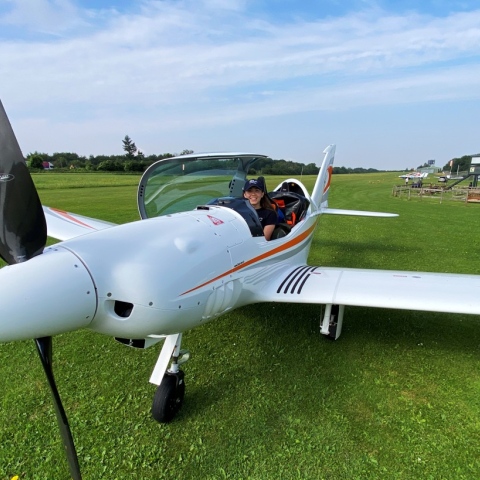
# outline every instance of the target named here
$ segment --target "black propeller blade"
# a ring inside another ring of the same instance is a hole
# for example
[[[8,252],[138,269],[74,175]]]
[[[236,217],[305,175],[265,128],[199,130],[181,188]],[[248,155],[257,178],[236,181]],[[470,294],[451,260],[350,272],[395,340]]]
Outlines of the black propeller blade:
[[[26,261],[37,255],[41,254],[45,248],[47,235],[46,221],[38,194],[3,106],[0,101],[0,255],[7,263],[11,265]],[[76,451],[68,422],[54,379],[52,367],[52,337],[43,337],[35,340],[37,348],[52,394],[58,423],[69,465],[71,477],[75,480],[82,480]]]
[[[62,404],[56,385],[52,368],[52,337],[44,337],[35,340],[38,352],[40,356],[45,373],[46,374],[54,401],[55,410],[59,427],[68,461],[71,475],[73,480],[81,480],[81,476],[79,464],[67,417]]]
[[[41,253],[45,247],[47,232],[45,218],[40,200],[15,136],[2,104],[0,103],[0,255],[9,265],[25,261]]]

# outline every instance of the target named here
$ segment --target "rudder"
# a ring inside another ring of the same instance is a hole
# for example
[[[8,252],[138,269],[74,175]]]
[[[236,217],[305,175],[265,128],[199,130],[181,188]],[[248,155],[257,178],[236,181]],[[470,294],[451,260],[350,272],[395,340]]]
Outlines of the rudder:
[[[332,144],[327,147],[324,151],[324,157],[311,197],[313,203],[317,208],[324,208],[328,207],[328,198],[332,173],[333,173],[333,168],[336,146]]]

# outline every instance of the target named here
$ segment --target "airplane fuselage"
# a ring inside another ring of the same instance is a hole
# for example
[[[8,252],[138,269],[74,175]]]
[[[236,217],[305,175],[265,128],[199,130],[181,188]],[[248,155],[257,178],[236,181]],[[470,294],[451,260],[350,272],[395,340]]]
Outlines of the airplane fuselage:
[[[306,261],[316,219],[303,220],[287,237],[268,242],[262,237],[253,237],[244,219],[235,211],[224,207],[210,206],[206,208],[126,224],[87,234],[46,248],[43,254],[22,265],[0,269],[0,276],[8,277],[15,269],[15,274],[29,280],[23,291],[11,291],[6,298],[12,299],[12,307],[9,312],[13,325],[20,320],[26,325],[24,329],[12,328],[11,336],[1,340],[14,340],[83,328],[122,338],[139,339],[181,332],[206,322],[230,310],[246,304],[256,302],[256,295],[269,281],[271,276],[292,265]],[[31,305],[31,315],[26,316],[23,308],[19,320],[15,319],[15,305]]]

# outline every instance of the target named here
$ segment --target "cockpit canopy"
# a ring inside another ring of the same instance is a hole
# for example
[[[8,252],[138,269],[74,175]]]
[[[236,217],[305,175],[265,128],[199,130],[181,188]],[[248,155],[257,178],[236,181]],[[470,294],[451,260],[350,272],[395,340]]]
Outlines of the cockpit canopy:
[[[221,197],[241,197],[244,184],[250,167],[260,158],[268,158],[263,155],[244,153],[208,153],[206,154],[193,154],[163,159],[151,165],[142,176],[139,186],[137,198],[140,215],[143,219],[195,209],[198,205],[206,205],[214,199]]]

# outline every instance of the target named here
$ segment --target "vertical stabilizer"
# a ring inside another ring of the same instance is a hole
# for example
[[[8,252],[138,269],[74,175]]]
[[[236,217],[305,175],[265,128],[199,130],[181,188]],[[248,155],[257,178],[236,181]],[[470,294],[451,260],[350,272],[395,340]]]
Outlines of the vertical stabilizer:
[[[329,145],[324,151],[324,157],[311,197],[314,205],[319,209],[328,207],[328,198],[335,154],[336,145]]]

